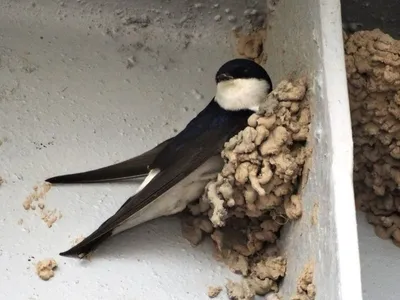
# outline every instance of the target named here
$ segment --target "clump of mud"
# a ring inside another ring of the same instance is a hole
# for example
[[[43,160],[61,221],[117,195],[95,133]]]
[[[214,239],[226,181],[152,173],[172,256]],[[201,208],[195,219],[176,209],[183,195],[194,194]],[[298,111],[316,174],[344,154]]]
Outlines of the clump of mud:
[[[264,51],[264,43],[266,35],[266,30],[263,28],[259,28],[248,32],[241,30],[237,30],[233,32],[236,44],[235,47],[236,52],[236,56],[253,60],[258,63],[261,64],[265,63],[267,59],[267,55]]]
[[[374,225],[376,234],[382,239],[392,239],[393,243],[400,247],[400,195],[399,191],[400,181],[400,41],[395,40],[378,29],[370,31],[360,31],[345,37],[345,46],[348,86],[352,120],[354,147],[354,177],[356,204],[357,208],[367,213],[368,221]]]
[[[53,277],[54,277],[55,273],[55,269],[57,268],[57,262],[53,259],[45,259],[38,262],[37,261],[36,268],[36,272],[37,274],[42,280],[47,281]]]
[[[308,263],[304,268],[297,280],[297,284],[296,293],[292,298],[291,296],[291,300],[314,300],[316,295],[316,290],[315,286],[313,282],[314,276],[314,264],[312,263]]]
[[[188,214],[183,220],[183,234],[194,245],[200,243],[204,235],[210,235],[215,244],[215,257],[227,264],[232,271],[243,275],[242,283],[229,282],[226,286],[230,299],[253,299],[256,294],[263,295],[269,292],[278,292],[278,282],[286,275],[286,259],[280,254],[276,244],[281,227],[289,221],[298,219],[302,216],[301,181],[305,161],[311,155],[307,143],[311,118],[306,81],[302,78],[294,81],[282,81],[269,95],[258,113],[249,117],[247,127],[227,142],[221,154],[225,164],[217,178],[209,183],[202,198],[196,203],[189,205]]]

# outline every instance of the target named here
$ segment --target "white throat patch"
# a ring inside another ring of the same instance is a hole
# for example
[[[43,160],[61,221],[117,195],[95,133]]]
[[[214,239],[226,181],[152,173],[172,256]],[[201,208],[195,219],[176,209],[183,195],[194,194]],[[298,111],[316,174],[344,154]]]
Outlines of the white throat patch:
[[[243,109],[249,109],[257,112],[259,106],[265,99],[270,88],[269,84],[265,80],[261,80],[253,78],[247,79],[236,79],[219,82],[217,85],[217,90],[215,100],[220,106],[226,110],[235,111]]]

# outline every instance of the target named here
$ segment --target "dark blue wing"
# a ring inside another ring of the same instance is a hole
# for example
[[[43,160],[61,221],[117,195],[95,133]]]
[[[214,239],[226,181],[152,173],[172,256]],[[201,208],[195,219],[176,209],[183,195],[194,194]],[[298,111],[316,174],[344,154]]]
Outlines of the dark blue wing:
[[[178,135],[174,137],[158,155],[150,166],[151,169],[161,169],[155,178],[140,191],[128,199],[120,209],[111,217],[101,225],[98,229],[76,246],[61,254],[66,256],[85,255],[91,251],[110,235],[113,229],[164,193],[196,169],[212,156],[218,154],[222,149],[225,142],[246,126],[247,120],[252,111],[243,111],[231,112],[223,110],[215,101],[211,101],[209,105],[192,120]]]

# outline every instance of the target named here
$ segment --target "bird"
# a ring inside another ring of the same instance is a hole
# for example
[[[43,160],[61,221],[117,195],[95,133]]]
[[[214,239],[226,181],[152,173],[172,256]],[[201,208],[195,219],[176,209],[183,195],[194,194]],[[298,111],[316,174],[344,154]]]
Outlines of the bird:
[[[245,128],[249,117],[257,110],[272,90],[272,83],[269,75],[263,67],[250,59],[242,58],[237,58],[225,62],[218,70],[215,76],[216,90],[215,95],[202,111],[191,120],[182,131],[140,155],[116,164],[86,172],[67,174],[46,179],[45,181],[52,184],[94,183],[137,178],[144,178],[137,190],[113,215],[104,222],[92,233],[75,246],[59,254],[66,257],[83,258],[97,249],[99,245],[109,238],[138,225],[160,217],[172,215],[184,210],[188,204],[200,198],[203,193],[208,182],[216,178],[218,173],[222,170],[224,162],[221,155],[225,142]]]

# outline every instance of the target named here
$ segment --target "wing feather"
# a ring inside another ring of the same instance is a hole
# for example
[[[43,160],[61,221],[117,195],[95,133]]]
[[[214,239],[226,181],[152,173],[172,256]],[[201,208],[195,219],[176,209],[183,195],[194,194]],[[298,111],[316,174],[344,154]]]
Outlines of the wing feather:
[[[53,184],[62,184],[85,183],[93,183],[113,181],[127,179],[141,178],[147,175],[149,171],[149,165],[152,164],[157,155],[167,146],[171,139],[168,139],[150,150],[138,156],[113,165],[89,171],[53,177],[45,180],[46,181]]]
[[[97,247],[100,243],[111,235],[113,230],[133,215],[148,205],[195,170],[207,160],[214,155],[221,151],[225,142],[239,131],[243,129],[251,112],[249,111],[229,112],[221,109],[215,101],[212,101],[199,115],[188,124],[185,129],[169,142],[154,160],[150,167],[153,170],[160,170],[152,180],[134,195],[128,199],[116,213],[102,224],[99,228],[86,238],[80,243],[69,250],[59,254],[66,256],[84,256]]]

